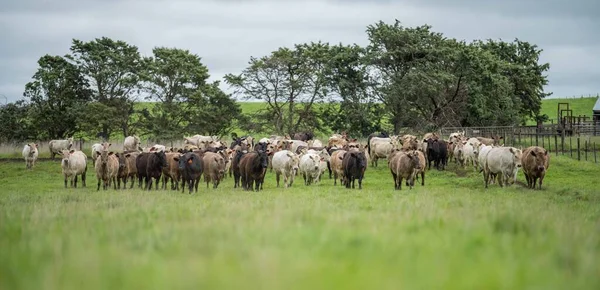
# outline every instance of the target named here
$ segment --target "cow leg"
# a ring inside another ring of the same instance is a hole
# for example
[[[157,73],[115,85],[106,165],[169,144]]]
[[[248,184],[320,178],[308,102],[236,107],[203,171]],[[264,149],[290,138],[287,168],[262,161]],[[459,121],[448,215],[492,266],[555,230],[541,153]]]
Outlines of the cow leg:
[[[359,190],[363,189],[362,188],[362,181],[363,177],[360,177],[358,178]]]
[[[422,172],[421,170],[421,183],[423,187],[425,182],[425,180],[424,182],[425,178],[425,175],[424,168]]]
[[[401,187],[403,178],[401,174],[398,174],[397,177],[398,190],[401,190]]]
[[[130,189],[132,189],[134,185],[134,177],[132,174],[130,177],[131,186],[130,184]]]
[[[281,176],[280,172],[276,172],[276,177],[277,187],[280,187],[280,174]],[[287,179],[284,174],[284,185],[287,189]]]
[[[541,190],[542,188],[542,182],[544,177],[542,176],[540,177],[539,178],[539,185],[538,189]],[[534,187],[535,189],[535,185],[534,183]]]
[[[155,189],[158,190],[159,188],[160,176],[157,178],[155,178]]]
[[[115,190],[117,190],[117,178],[113,176],[112,178],[113,188]],[[120,189],[120,186],[119,187]]]
[[[151,190],[151,179],[147,176],[146,176],[144,181],[145,183],[145,190]]]
[[[195,191],[197,194],[198,190],[198,187],[200,179],[200,178],[199,176],[196,180],[195,185]]]
[[[97,185],[97,191],[99,191],[101,182],[101,180],[102,179],[98,178]]]

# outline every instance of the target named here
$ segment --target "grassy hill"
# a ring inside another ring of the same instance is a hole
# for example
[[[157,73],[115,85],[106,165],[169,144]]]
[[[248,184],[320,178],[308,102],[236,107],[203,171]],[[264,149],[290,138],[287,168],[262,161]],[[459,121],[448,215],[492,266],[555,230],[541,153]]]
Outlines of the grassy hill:
[[[598,97],[583,97],[581,98],[571,98],[549,99],[543,100],[541,114],[546,114],[552,119],[556,122],[557,114],[557,109],[558,103],[564,102],[569,103],[570,109],[574,110],[573,111],[573,116],[583,115],[592,116],[592,109]]]

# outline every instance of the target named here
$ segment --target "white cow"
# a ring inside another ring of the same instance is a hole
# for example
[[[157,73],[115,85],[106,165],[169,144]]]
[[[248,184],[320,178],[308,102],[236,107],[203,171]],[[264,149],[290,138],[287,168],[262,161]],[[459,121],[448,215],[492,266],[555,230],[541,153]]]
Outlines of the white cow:
[[[133,136],[129,136],[125,138],[123,146],[124,153],[125,152],[142,151],[140,138],[138,136],[134,135]]]
[[[81,151],[72,149],[70,150],[62,150],[62,160],[61,164],[62,172],[64,176],[64,183],[65,189],[67,186],[67,180],[70,179],[71,186],[77,188],[77,176],[81,175],[82,182],[84,188],[86,185],[87,159],[87,156]]]
[[[27,169],[32,169],[39,154],[38,147],[38,145],[34,143],[29,143],[24,146],[22,153],[22,155],[25,160]]]
[[[309,185],[318,180],[321,172],[320,165],[320,156],[316,154],[312,153],[308,153],[300,156],[299,172],[302,174],[305,181],[305,185]]]
[[[219,141],[219,137],[217,136],[213,136],[193,135],[195,136],[188,137],[184,137],[184,144],[189,144],[197,146],[200,148],[205,149],[207,148],[211,141]]]
[[[317,139],[312,139],[314,140],[310,140],[307,142],[309,147],[323,147],[323,145],[322,141],[321,141]]]
[[[326,148],[323,149],[319,151],[312,149],[308,150],[307,153],[319,155],[320,159],[319,165],[320,171],[320,173],[316,181],[316,182],[320,182],[320,178],[324,173],[327,169],[327,163],[330,162],[331,158],[330,154],[328,152]]]
[[[70,138],[63,140],[51,140],[49,143],[49,150],[51,155],[51,159],[53,159],[54,161],[55,155],[59,155],[62,154],[62,150],[71,149],[74,140],[72,136]]]
[[[387,138],[373,137],[370,141],[369,145],[370,149],[369,155],[372,159],[371,160],[372,166],[377,167],[378,163],[378,159],[383,158],[388,158],[393,149],[398,146],[392,138]]]
[[[477,168],[478,160],[478,146],[475,145],[468,141],[464,142],[463,143],[463,148],[464,159],[465,165],[470,164],[474,166],[474,170],[478,169]]]
[[[498,182],[501,187],[508,184],[510,178],[515,183],[518,171],[521,166],[521,161],[522,151],[513,147],[495,147],[488,152],[485,164],[484,172],[485,186],[488,187],[490,174],[497,174]]]
[[[93,163],[95,166],[95,162],[100,153],[98,152],[102,152],[104,150],[108,150],[112,143],[96,143],[91,146],[91,154]]]
[[[282,150],[274,153],[272,160],[272,164],[274,171],[275,169],[277,184],[279,188],[280,176],[283,175],[283,180],[285,188],[292,186],[294,179],[294,177],[297,173],[299,169],[299,164],[300,160],[298,155],[288,150]]]

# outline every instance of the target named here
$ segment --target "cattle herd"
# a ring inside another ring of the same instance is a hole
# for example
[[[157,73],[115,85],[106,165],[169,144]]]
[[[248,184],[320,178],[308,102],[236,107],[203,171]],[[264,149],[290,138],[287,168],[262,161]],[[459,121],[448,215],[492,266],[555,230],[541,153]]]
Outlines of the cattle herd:
[[[347,188],[362,188],[362,182],[368,165],[379,167],[378,159],[385,159],[394,181],[394,188],[400,190],[403,183],[412,189],[416,180],[425,186],[425,172],[433,167],[438,170],[445,170],[449,160],[464,168],[472,166],[476,172],[482,173],[485,186],[496,183],[501,187],[515,183],[519,167],[523,171],[529,188],[540,188],[549,165],[549,152],[542,147],[532,146],[523,150],[501,144],[502,138],[467,137],[464,132],[454,132],[445,140],[435,133],[427,133],[421,139],[409,134],[401,136],[378,133],[371,134],[364,145],[344,134],[332,134],[325,144],[309,133],[299,133],[292,136],[273,136],[256,140],[250,136],[233,136],[230,145],[215,136],[196,135],[184,138],[184,148],[171,148],[158,144],[142,149],[139,137],[129,135],[123,142],[123,152],[110,151],[111,143],[99,143],[91,145],[91,158],[97,178],[97,189],[122,188],[133,188],[137,178],[139,187],[148,190],[161,188],[166,189],[197,192],[202,175],[208,188],[211,183],[216,189],[225,177],[234,177],[234,188],[240,187],[246,190],[262,191],[266,171],[274,172],[278,188],[283,178],[283,188],[292,186],[296,176],[301,175],[306,186],[320,182],[326,171],[336,186],[338,182]],[[63,140],[53,140],[49,142],[49,149],[52,160],[57,155],[62,156],[61,164],[65,189],[69,180],[72,187],[76,187],[80,175],[82,183],[86,187],[87,155],[80,150],[72,149],[73,137]],[[37,143],[27,143],[22,151],[28,169],[32,169],[39,153]]]

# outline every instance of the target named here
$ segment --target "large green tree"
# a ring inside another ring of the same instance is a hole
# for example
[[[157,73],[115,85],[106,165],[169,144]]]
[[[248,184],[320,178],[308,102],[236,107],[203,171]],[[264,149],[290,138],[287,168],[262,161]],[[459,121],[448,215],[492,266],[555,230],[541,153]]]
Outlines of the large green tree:
[[[120,40],[115,40],[105,37],[86,42],[73,38],[70,55],[65,56],[76,64],[89,82],[93,95],[93,100],[99,104],[86,107],[87,122],[98,127],[98,131],[105,136],[110,136],[114,130],[120,130],[124,137],[129,135],[132,120],[131,116],[134,112],[134,103],[139,95],[140,73],[146,68],[137,47]],[[110,115],[97,114],[98,109],[105,113],[110,113]],[[106,122],[107,118],[111,122]]]
[[[28,140],[32,140],[36,141],[39,140],[40,131],[38,127],[32,125],[32,121],[36,119],[37,117],[29,115],[30,105],[23,100],[20,100],[15,102],[10,103],[0,106],[0,122],[3,126],[0,126],[0,142],[4,142],[15,141],[20,142]]]
[[[31,106],[29,112],[32,117],[32,124],[41,131],[38,137],[42,139],[47,139],[62,138],[70,136],[78,130],[78,120],[82,119],[81,116],[86,104],[90,101],[90,93],[87,82],[80,72],[77,66],[73,65],[64,58],[60,56],[45,55],[38,60],[39,68],[33,76],[33,80],[25,85],[24,97],[30,102]]]
[[[281,134],[291,134],[304,130],[314,131],[322,128],[314,105],[325,101],[330,93],[325,72],[329,58],[329,44],[319,43],[301,44],[295,45],[294,48],[281,48],[267,56],[259,58],[252,57],[247,68],[239,75],[228,74],[224,77],[226,81],[239,95],[248,100],[261,100],[267,102],[267,107],[263,112],[259,112],[260,118],[263,122],[262,130],[267,130]]]

